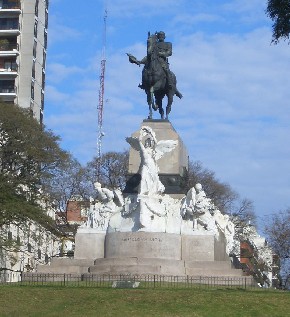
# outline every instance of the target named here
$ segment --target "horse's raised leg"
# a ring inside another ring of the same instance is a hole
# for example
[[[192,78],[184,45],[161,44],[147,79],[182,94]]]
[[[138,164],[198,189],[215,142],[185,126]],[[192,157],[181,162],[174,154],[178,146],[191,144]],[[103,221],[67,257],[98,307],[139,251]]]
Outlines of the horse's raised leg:
[[[151,104],[152,108],[156,111],[158,108],[158,107],[155,100],[154,91],[154,87],[153,85],[150,89],[151,100]]]
[[[147,102],[149,106],[149,112],[148,119],[152,119],[152,101],[151,94],[150,92],[146,92],[147,94]]]
[[[162,98],[159,96],[160,97],[156,97],[156,104],[158,107],[159,112],[161,116],[161,119],[164,119],[164,111],[162,105]]]
[[[168,101],[166,109],[166,118],[167,120],[170,112],[171,112],[171,108],[173,101],[173,94],[174,96],[173,92],[170,91],[167,95],[168,99]]]

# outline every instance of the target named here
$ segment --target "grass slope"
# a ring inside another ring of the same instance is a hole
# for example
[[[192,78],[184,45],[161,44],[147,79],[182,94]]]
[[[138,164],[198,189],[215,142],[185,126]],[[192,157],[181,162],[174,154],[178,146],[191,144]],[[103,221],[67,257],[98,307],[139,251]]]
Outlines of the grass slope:
[[[98,316],[107,317],[138,316],[185,317],[189,316],[194,317],[249,317],[282,317],[290,316],[290,292],[266,290],[247,291],[239,290],[209,290],[187,289],[124,289],[55,287],[0,286],[0,316],[19,316],[24,317],[68,316],[72,317],[77,316]]]

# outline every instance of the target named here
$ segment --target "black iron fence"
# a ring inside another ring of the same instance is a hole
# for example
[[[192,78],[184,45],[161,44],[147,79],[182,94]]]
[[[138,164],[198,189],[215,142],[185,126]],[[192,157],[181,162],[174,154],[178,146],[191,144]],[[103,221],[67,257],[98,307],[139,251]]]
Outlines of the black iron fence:
[[[85,273],[87,274],[63,274],[11,273],[0,273],[0,283],[12,285],[45,286],[78,287],[90,287],[123,288],[239,288],[241,289],[256,288],[260,287],[254,281],[251,277],[235,277],[191,276],[175,276],[153,275],[133,275],[121,274],[111,275],[105,274],[101,275]]]

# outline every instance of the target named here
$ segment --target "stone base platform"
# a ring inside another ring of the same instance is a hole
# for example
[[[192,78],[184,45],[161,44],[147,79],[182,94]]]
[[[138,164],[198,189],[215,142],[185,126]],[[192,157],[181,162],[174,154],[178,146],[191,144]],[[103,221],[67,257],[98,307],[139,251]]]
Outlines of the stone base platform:
[[[245,275],[241,269],[235,269],[232,265],[230,260],[226,261],[195,261],[173,260],[131,257],[122,257],[120,258],[112,258],[96,259],[95,261],[89,260],[81,261],[77,259],[63,258],[54,258],[51,263],[51,265],[39,265],[37,269],[37,273],[46,274],[81,274],[112,275],[118,274],[131,275],[154,275],[177,276],[203,276],[226,277],[241,277]]]
[[[104,234],[90,231],[78,233],[75,258],[54,258],[50,265],[40,265],[37,269],[37,273],[54,273],[83,274],[87,273],[94,274],[122,274],[184,276],[194,276],[239,277],[243,276],[243,270],[233,268],[230,258],[226,254],[224,240],[216,240],[215,236],[211,234],[205,235],[184,235],[168,233],[144,232],[116,232]]]

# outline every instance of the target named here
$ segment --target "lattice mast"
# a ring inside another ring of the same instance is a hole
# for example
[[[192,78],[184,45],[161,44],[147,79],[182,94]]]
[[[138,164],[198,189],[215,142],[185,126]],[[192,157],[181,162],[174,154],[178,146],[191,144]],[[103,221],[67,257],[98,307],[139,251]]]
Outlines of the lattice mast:
[[[104,96],[104,89],[105,79],[106,57],[106,34],[107,14],[107,10],[105,7],[103,22],[102,48],[102,55],[101,60],[100,75],[99,96],[99,103],[97,108],[98,110],[98,129],[97,160],[97,178],[99,181],[101,163],[100,165],[100,163],[102,152],[102,139],[104,135],[103,128],[103,118]]]

